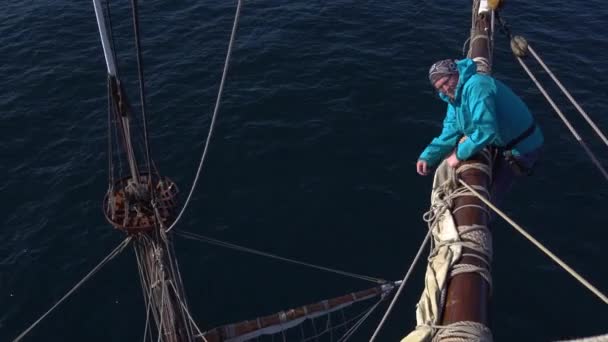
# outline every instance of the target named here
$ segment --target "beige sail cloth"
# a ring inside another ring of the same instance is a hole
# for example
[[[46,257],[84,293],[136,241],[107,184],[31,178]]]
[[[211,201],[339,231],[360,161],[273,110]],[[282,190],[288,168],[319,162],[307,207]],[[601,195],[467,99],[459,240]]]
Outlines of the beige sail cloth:
[[[434,248],[429,260],[425,276],[425,287],[418,303],[416,312],[417,328],[400,341],[402,342],[422,342],[431,341],[434,335],[432,326],[438,324],[442,314],[441,310],[449,277],[450,269],[460,259],[462,252],[462,245],[452,243],[460,241],[459,235],[451,213],[449,209],[451,205],[448,195],[456,189],[454,168],[449,167],[445,161],[440,165],[435,174],[431,199],[431,217],[427,217],[432,234]]]

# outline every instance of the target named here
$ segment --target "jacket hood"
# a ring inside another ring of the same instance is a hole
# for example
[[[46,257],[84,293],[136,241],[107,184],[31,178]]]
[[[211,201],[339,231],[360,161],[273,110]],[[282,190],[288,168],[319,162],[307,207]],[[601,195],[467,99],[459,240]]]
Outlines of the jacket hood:
[[[462,60],[456,61],[457,69],[459,73],[459,80],[456,87],[455,93],[454,102],[459,102],[464,85],[471,77],[477,73],[477,67],[475,62],[471,59],[467,58]],[[448,103],[452,103],[452,101],[449,97],[442,93],[438,94],[442,100]]]

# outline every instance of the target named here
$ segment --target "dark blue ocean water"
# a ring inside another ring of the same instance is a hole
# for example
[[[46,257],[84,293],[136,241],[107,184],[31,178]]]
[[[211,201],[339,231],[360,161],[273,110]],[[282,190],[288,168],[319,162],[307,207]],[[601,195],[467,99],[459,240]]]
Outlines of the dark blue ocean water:
[[[439,130],[445,106],[434,97],[425,79],[428,66],[438,58],[459,57],[470,26],[470,2],[449,1],[265,1],[245,1],[216,130],[199,186],[179,228],[290,257],[350,271],[395,280],[403,277],[427,229],[420,216],[427,210],[432,179],[415,174],[415,161],[420,151]],[[11,340],[49,308],[123,239],[123,235],[107,226],[100,207],[107,185],[106,71],[91,1],[5,1],[0,12],[0,157],[0,219],[0,341]],[[162,174],[173,178],[184,192],[190,188],[210,122],[235,9],[235,1],[146,1],[140,6],[151,150]],[[543,128],[547,141],[544,157],[534,177],[520,181],[505,205],[508,213],[606,294],[608,290],[608,272],[605,265],[607,184],[510,54],[505,37],[497,35],[494,73],[525,98]],[[362,282],[177,238],[175,243],[191,311],[202,328],[247,319],[368,287]],[[507,225],[501,221],[494,226],[492,330],[497,341],[542,341],[607,333],[608,308]],[[511,0],[503,12],[515,33],[524,34],[602,129],[608,129],[608,40],[605,27],[608,9],[603,1],[576,2],[563,0],[535,1]],[[130,249],[111,262],[35,329],[26,341],[141,341],[146,318],[134,255]],[[111,3],[121,71],[132,101],[139,103],[129,6],[123,1]],[[415,326],[415,308],[422,286],[423,267],[418,267],[379,340],[396,341]],[[606,149],[561,96],[557,102],[607,166]],[[380,316],[376,314],[353,340],[368,340]],[[547,75],[540,71],[539,80],[549,82]],[[557,87],[547,86],[557,96]]]

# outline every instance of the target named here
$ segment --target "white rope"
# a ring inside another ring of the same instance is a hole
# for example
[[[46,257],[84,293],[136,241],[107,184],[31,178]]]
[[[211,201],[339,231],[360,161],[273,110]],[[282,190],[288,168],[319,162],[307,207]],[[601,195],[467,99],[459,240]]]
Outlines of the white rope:
[[[86,275],[70,290],[58,301],[46,312],[37,320],[32,324],[23,332],[12,341],[15,342],[19,341],[26,335],[46,317],[57,307],[64,301],[82,285],[90,278],[102,268],[106,263],[115,257],[125,249],[128,244],[131,240],[131,237],[128,237],[124,240],[113,250],[96,266]]]
[[[440,326],[431,326],[434,328],[438,329],[437,335],[436,333],[431,342],[489,342],[493,341],[491,332],[484,324],[471,321],[460,321],[448,325]]]
[[[158,337],[157,342],[160,342],[162,337],[163,336],[165,327],[164,328],[165,319],[164,321],[165,307],[165,302],[167,286],[166,286],[163,274],[161,273],[160,285],[161,287],[161,298],[160,311],[160,323],[158,329]],[[160,271],[162,272],[162,268]]]
[[[479,274],[482,278],[486,280],[490,288],[491,293],[493,286],[491,275],[489,270],[485,267],[481,267],[473,264],[468,264],[460,263],[454,265],[451,269],[449,274],[451,279],[452,278],[457,275],[467,273],[475,273]],[[484,263],[487,265],[487,261]]]
[[[366,312],[364,316],[349,329],[338,341],[339,342],[347,341],[373,312],[379,305],[382,301],[382,299],[381,299]]]
[[[206,139],[203,151],[195,177],[187,198],[180,212],[177,216],[175,220],[167,230],[167,232],[173,229],[175,225],[179,222],[191,199],[199,179],[208,150],[208,149],[213,132],[220,104],[229,64],[239,18],[242,0],[238,0],[232,29],[224,66],[215,106],[210,125],[208,135]]]
[[[248,253],[283,261],[308,267],[341,275],[353,278],[364,280],[375,283],[383,284],[387,281],[382,279],[339,270],[316,265],[287,258],[272,254],[249,248],[218,240],[204,236],[180,230],[177,230],[176,234],[185,238],[191,239],[223,247]]]
[[[554,81],[562,91],[564,94],[576,108],[594,130],[598,136],[602,139],[604,143],[608,146],[608,140],[601,130],[597,126],[595,123],[572,96],[570,93],[562,84],[546,65],[542,59],[538,56],[532,47],[528,43],[528,50]]]
[[[520,57],[516,57],[518,61],[535,84],[548,101],[567,127],[568,127],[571,132],[584,149],[593,162],[598,168],[604,176],[607,181],[608,179],[608,172],[604,168],[596,157],[579,135],[568,120],[561,111],[556,105],[548,94],[542,86],[528,68],[524,61]]]
[[[151,302],[150,295],[151,297],[151,288],[149,292],[148,290],[148,298],[146,302],[146,319],[143,337],[143,341],[145,342],[148,334],[150,323]]]
[[[430,238],[431,234],[431,230],[429,229],[417,253],[401,283],[391,302],[379,324],[375,330],[371,338],[370,337],[370,342],[373,342],[376,338],[379,332],[383,326],[398,299],[414,267],[418,262],[424,248],[427,244]]]
[[[142,290],[146,306],[146,320],[144,329],[143,340],[145,342],[148,334],[150,323],[150,318],[151,306],[152,302],[151,297],[152,293],[151,292],[152,289],[147,289],[142,286]],[[145,275],[143,271],[143,267],[141,263],[140,256],[136,248],[135,249],[137,263],[140,276],[140,281],[141,285],[146,284],[146,280],[147,275]]]
[[[601,292],[554,254],[528,233],[521,226],[516,223],[488,200],[482,196],[469,185],[460,178],[459,182],[476,195],[481,200],[499,215],[509,223],[521,234],[531,242],[560,266],[603,301],[604,303],[608,304],[608,297]]]
[[[188,309],[185,304],[182,300],[179,294],[179,292],[176,288],[173,282],[170,283],[177,298],[184,311],[185,311],[191,323],[197,331],[200,337],[206,342],[208,342],[196,323],[192,317]]]
[[[187,336],[189,338],[195,335],[192,329],[192,324],[188,324],[188,320],[184,316],[186,314],[196,329],[199,330],[191,316],[187,308],[187,304],[185,296],[185,292],[181,276],[177,262],[177,258],[173,256],[174,250],[173,244],[169,242],[169,237],[163,229],[159,229],[158,232],[163,244],[164,244],[168,262],[171,282],[172,287],[176,293],[176,296],[181,305],[181,318],[183,319],[183,323],[187,331]],[[179,286],[180,291],[178,291],[177,286]],[[183,297],[179,295],[183,293]]]

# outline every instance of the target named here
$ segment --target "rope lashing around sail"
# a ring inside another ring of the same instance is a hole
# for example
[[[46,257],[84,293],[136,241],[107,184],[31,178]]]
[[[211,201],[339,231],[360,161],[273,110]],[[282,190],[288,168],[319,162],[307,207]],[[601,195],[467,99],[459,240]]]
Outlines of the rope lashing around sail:
[[[177,225],[189,204],[201,174],[202,168],[208,152],[209,146],[213,133],[220,105],[231,56],[236,34],[242,4],[242,0],[238,0],[227,52],[221,79],[214,109],[207,136],[199,164],[191,187],[183,206],[175,220],[167,230],[168,231],[172,230]]]
[[[431,209],[422,216],[432,233],[432,249],[429,256],[425,280],[425,288],[417,305],[416,317],[417,321],[417,328],[405,337],[401,342],[428,341],[436,341],[437,336],[441,336],[441,341],[492,341],[488,328],[480,323],[461,322],[444,326],[439,325],[447,294],[447,285],[451,277],[465,273],[477,273],[487,281],[490,291],[492,291],[492,283],[489,271],[492,257],[491,234],[486,225],[480,224],[461,225],[457,226],[452,214],[460,209],[456,205],[470,207],[470,204],[456,202],[456,198],[476,196],[472,191],[458,184],[457,179],[461,173],[471,170],[479,171],[491,179],[491,153],[485,149],[481,152],[484,162],[475,162],[463,163],[455,170],[444,161],[436,171],[431,198]],[[481,261],[479,266],[468,262],[462,264],[465,256]],[[489,192],[484,186],[478,185],[474,187],[485,196],[489,198]],[[482,212],[489,218],[489,211],[485,208]]]
[[[332,268],[321,266],[284,257],[269,253],[264,252],[230,243],[200,235],[180,230],[176,230],[176,235],[181,236],[185,238],[194,240],[239,251],[270,258],[287,262],[320,270],[353,278],[380,284],[388,283],[387,281],[380,278],[362,275],[350,272],[343,271]]]
[[[459,182],[473,193],[489,207],[500,216],[504,219],[514,228],[527,239],[531,242],[544,253],[576,279],[605,303],[608,304],[608,297],[600,291],[573,269],[570,267],[541,243],[533,237],[522,227],[515,222],[472,187],[461,179]]]
[[[70,290],[60,299],[46,312],[37,320],[18,336],[12,341],[14,342],[20,341],[24,337],[36,326],[80,287],[89,279],[111,260],[121,253],[128,245],[132,239],[131,237],[128,237],[124,240],[113,250],[96,266],[87,274]]]
[[[442,242],[436,245],[436,248],[442,245],[460,245],[476,253],[463,253],[462,258],[466,255],[482,261],[486,267],[481,267],[476,265],[459,263],[454,265],[450,270],[449,277],[451,278],[459,274],[468,273],[477,273],[487,281],[491,292],[492,290],[492,283],[490,271],[490,266],[493,252],[492,245],[491,233],[486,225],[474,224],[472,225],[458,225],[457,228],[459,235],[461,241],[456,241]],[[473,163],[461,164],[455,171],[456,177],[466,171],[473,169],[484,172],[490,179],[489,185],[491,183],[491,171],[490,166],[483,163]],[[482,206],[474,204],[461,204],[451,210],[452,215],[465,208],[475,207],[485,213],[487,218],[489,218],[489,210]],[[459,197],[474,196],[474,194],[465,188],[461,187],[453,191],[449,198],[455,199]],[[473,188],[485,194],[486,198],[490,197],[489,190],[482,186],[474,184]],[[487,160],[490,160],[489,152],[486,151],[487,155]]]
[[[461,321],[443,326],[431,326],[437,330],[437,332],[434,336],[431,342],[493,342],[492,334],[489,328],[482,324],[477,322],[467,321]]]

